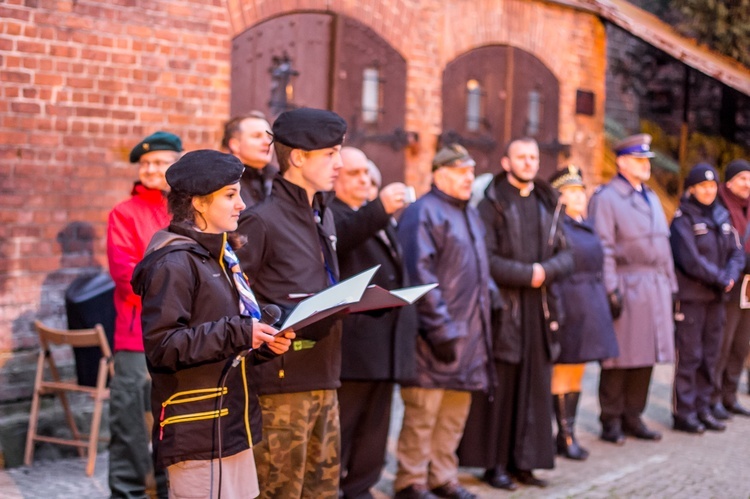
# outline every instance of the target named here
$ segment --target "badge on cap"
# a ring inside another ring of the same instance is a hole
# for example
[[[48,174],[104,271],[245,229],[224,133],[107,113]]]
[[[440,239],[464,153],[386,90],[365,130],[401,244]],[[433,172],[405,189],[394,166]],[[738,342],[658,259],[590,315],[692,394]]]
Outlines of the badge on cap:
[[[142,146],[142,147],[145,151],[149,151],[150,147],[151,146],[147,143],[143,143]]]
[[[715,178],[714,174],[711,170],[707,170],[705,173],[705,178],[707,181],[711,181],[715,180]]]

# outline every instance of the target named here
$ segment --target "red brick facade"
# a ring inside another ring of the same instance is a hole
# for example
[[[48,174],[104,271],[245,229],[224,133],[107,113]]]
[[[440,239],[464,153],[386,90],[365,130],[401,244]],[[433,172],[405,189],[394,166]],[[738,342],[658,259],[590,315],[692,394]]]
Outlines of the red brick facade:
[[[584,166],[591,179],[598,179],[603,153],[605,34],[603,23],[592,14],[550,2],[526,0],[453,1],[433,0],[116,0],[105,2],[87,0],[10,0],[0,3],[0,224],[0,401],[28,397],[31,375],[28,360],[35,343],[30,321],[37,316],[52,324],[62,325],[62,293],[74,276],[97,265],[106,266],[104,247],[106,217],[110,207],[127,196],[137,170],[126,161],[130,148],[145,135],[161,129],[180,134],[187,150],[219,146],[222,122],[229,117],[231,39],[260,21],[294,11],[329,11],[349,16],[368,26],[390,43],[407,61],[406,129],[419,131],[420,144],[406,153],[406,181],[424,191],[429,184],[429,164],[441,126],[441,76],[446,64],[466,51],[489,44],[511,45],[532,53],[554,73],[560,84],[559,142],[570,145],[572,160]],[[595,93],[594,116],[575,115],[576,89],[584,89]]]

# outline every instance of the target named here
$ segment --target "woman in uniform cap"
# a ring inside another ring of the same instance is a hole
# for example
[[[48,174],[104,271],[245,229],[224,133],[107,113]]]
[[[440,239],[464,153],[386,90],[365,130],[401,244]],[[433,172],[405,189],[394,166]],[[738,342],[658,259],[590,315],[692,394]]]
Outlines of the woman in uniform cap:
[[[145,350],[152,379],[152,405],[155,423],[154,440],[156,462],[167,469],[170,498],[195,497],[257,497],[259,490],[251,446],[261,437],[260,412],[256,396],[248,379],[252,374],[246,363],[255,364],[271,359],[289,349],[294,334],[276,335],[276,329],[260,322],[260,310],[252,292],[239,268],[239,263],[225,233],[236,230],[240,212],[246,207],[240,196],[240,180],[244,167],[236,157],[211,150],[200,150],[186,154],[166,171],[166,178],[171,188],[168,199],[172,220],[168,228],[155,234],[143,261],[136,267],[132,286],[143,299],[142,319]]]
[[[602,278],[603,252],[601,241],[595,231],[584,219],[587,197],[580,169],[572,165],[567,165],[558,170],[550,179],[550,184],[560,192],[560,201],[565,207],[563,230],[567,243],[573,254],[575,265],[574,273],[557,284],[557,290],[564,314],[559,335],[561,353],[553,370],[551,388],[558,429],[556,441],[558,454],[574,460],[585,460],[590,453],[575,440],[574,427],[585,363],[617,356],[618,350],[611,314]]]
[[[728,293],[734,286],[745,264],[745,255],[739,243],[739,237],[731,224],[728,210],[720,203],[716,202],[718,187],[718,174],[710,164],[698,163],[688,174],[684,183],[685,193],[670,227],[670,239],[679,289],[675,309],[675,348],[677,352],[675,370],[673,406],[673,426],[675,430],[701,435],[706,430],[723,431],[726,425],[715,418],[710,405],[717,361],[720,353],[724,320],[724,303]]]

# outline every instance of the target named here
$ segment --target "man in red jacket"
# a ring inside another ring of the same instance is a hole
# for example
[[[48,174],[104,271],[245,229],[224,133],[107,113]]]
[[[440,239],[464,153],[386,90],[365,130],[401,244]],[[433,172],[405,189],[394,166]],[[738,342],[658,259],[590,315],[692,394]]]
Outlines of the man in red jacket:
[[[129,199],[116,205],[109,215],[107,238],[107,251],[110,273],[115,283],[115,300],[116,318],[114,340],[114,359],[115,375],[111,382],[109,483],[112,498],[146,498],[147,483],[153,480],[152,462],[149,449],[150,437],[150,383],[145,360],[141,326],[141,300],[133,291],[130,283],[135,266],[141,260],[154,233],[168,225],[170,219],[167,209],[166,194],[169,189],[165,176],[166,169],[179,158],[182,150],[181,140],[175,134],[159,131],[143,139],[130,153],[130,162],[138,164],[138,180],[134,185]],[[160,497],[166,497],[166,481],[162,472],[156,473],[157,493]]]

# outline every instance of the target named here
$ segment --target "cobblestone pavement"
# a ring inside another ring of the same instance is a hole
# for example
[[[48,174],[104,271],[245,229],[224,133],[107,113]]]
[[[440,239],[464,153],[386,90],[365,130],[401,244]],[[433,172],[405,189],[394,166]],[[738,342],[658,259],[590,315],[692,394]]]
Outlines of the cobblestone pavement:
[[[655,370],[646,417],[647,424],[664,433],[663,441],[656,443],[629,439],[622,448],[599,441],[598,407],[596,397],[598,367],[592,363],[587,368],[577,430],[579,441],[592,452],[590,458],[582,463],[557,458],[555,469],[539,471],[537,475],[550,481],[550,487],[543,489],[522,487],[513,493],[492,489],[478,480],[482,470],[461,468],[460,480],[470,490],[483,498],[563,498],[572,497],[593,498],[697,498],[750,499],[750,418],[734,417],[726,432],[695,436],[671,431],[670,395],[673,370],[671,366],[659,366]],[[98,458],[94,477],[85,477],[83,459],[66,459],[34,462],[34,466],[0,470],[0,497],[5,499],[28,498],[108,498],[107,475],[107,453],[103,451]],[[399,403],[394,409],[387,467],[374,492],[376,499],[391,497],[395,466],[394,449],[402,409]],[[750,408],[750,398],[747,394],[747,382],[743,379],[740,401]]]

